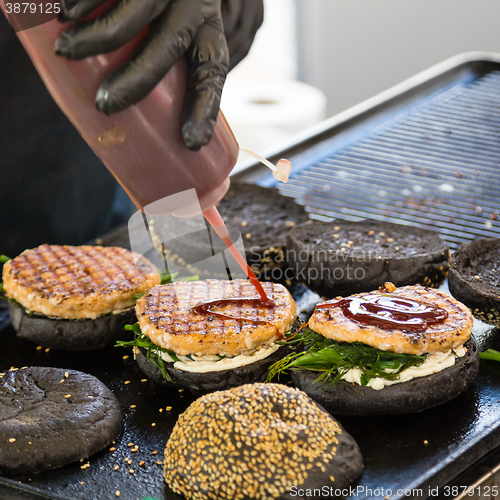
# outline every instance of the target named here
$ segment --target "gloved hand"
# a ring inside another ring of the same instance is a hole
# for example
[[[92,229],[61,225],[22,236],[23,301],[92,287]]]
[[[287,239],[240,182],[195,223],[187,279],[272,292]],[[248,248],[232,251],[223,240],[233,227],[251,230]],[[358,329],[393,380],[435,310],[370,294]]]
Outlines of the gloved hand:
[[[102,16],[94,20],[82,22],[62,33],[56,41],[55,48],[56,54],[75,60],[108,52],[118,49],[149,24],[149,29],[144,39],[128,61],[105,80],[97,91],[96,105],[99,110],[110,115],[138,102],[152,90],[181,56],[185,54],[189,64],[186,102],[184,109],[182,136],[187,147],[194,150],[209,142],[217,118],[222,90],[229,67],[233,67],[247,54],[257,30],[262,22],[263,14],[262,0],[222,0],[222,13],[220,0],[121,0]],[[61,22],[77,22],[107,0],[65,0],[68,12],[59,18]]]

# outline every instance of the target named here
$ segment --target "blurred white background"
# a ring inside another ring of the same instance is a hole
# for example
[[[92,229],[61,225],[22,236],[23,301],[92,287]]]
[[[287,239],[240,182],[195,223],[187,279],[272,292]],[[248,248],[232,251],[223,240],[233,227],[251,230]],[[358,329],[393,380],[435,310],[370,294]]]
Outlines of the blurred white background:
[[[260,152],[270,148],[274,149],[298,132],[314,123],[348,108],[451,56],[464,52],[476,50],[500,52],[500,0],[265,0],[265,21],[258,33],[249,55],[229,76],[223,96],[222,107],[242,147]],[[303,87],[295,88],[292,84],[296,79],[315,88]],[[262,89],[256,98],[255,91],[257,87]]]

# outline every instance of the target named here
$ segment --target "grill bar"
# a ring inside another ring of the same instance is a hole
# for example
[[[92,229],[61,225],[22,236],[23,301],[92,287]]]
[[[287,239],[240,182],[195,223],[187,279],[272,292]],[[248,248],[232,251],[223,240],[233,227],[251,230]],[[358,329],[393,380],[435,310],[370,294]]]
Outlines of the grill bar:
[[[279,188],[283,194],[295,197],[298,202],[306,206],[312,218],[323,220],[338,218],[353,220],[375,219],[435,229],[447,240],[453,250],[463,242],[479,237],[500,236],[500,161],[500,71],[493,71],[466,85],[461,82],[388,120],[343,148],[335,150],[293,175],[288,184]]]

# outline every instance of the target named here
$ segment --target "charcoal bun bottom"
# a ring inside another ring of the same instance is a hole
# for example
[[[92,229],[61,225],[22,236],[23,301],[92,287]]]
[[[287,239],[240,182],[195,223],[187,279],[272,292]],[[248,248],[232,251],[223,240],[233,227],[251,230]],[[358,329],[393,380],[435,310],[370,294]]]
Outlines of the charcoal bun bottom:
[[[500,266],[500,238],[480,238],[464,244],[452,255],[451,267],[448,281],[450,292],[455,298],[469,307],[474,316],[482,321],[500,327],[500,283],[497,270]]]
[[[136,322],[135,310],[132,308],[117,314],[102,316],[93,320],[89,319],[78,320],[56,319],[37,314],[29,315],[21,305],[10,300],[8,307],[12,325],[18,337],[38,344],[43,346],[66,351],[78,351],[91,350],[113,346],[117,340],[128,340],[132,338],[132,334],[124,330],[125,324],[132,324]],[[129,338],[123,338],[128,334]]]
[[[471,384],[479,370],[479,350],[471,338],[465,345],[467,352],[464,357],[458,359],[454,365],[440,372],[424,377],[415,378],[407,382],[387,386],[380,390],[375,390],[369,387],[343,381],[333,386],[329,386],[328,382],[315,382],[320,373],[312,371],[292,371],[291,376],[293,385],[304,391],[314,400],[330,412],[334,414],[345,415],[391,415],[415,413],[440,405],[456,397]]]
[[[253,363],[236,368],[210,372],[200,373],[189,372],[174,368],[173,363],[164,362],[165,367],[173,382],[171,382],[165,379],[159,369],[151,364],[147,359],[146,351],[140,347],[136,352],[136,361],[141,369],[147,377],[157,383],[170,388],[180,388],[188,390],[196,396],[211,392],[224,390],[250,383],[266,381],[269,367],[287,354],[288,347],[282,346],[269,356]],[[152,357],[156,360],[156,355]]]
[[[0,472],[7,475],[28,475],[60,467],[86,458],[107,446],[121,434],[123,417],[119,403],[111,391],[95,377],[78,371],[47,367],[28,367],[9,371],[0,381]]]

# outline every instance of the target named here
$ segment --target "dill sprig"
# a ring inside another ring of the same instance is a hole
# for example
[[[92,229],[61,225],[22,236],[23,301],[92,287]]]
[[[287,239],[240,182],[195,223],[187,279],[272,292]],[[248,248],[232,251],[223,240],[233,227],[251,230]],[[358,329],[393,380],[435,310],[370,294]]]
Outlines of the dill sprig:
[[[420,366],[425,360],[427,355],[400,354],[387,351],[383,351],[359,342],[347,343],[330,340],[305,327],[296,334],[291,336],[282,343],[286,345],[303,348],[303,352],[293,352],[271,366],[268,381],[290,369],[297,370],[308,370],[321,372],[316,381],[328,381],[330,385],[339,383],[341,379],[350,369],[357,368],[361,370],[361,385],[367,385],[370,380],[378,377],[390,380],[397,380],[401,372],[411,366]]]
[[[160,370],[163,376],[167,381],[172,382],[172,380],[165,367],[164,361],[161,356],[161,353],[167,353],[175,362],[180,360],[174,352],[156,345],[151,340],[151,339],[143,334],[140,329],[139,322],[132,325],[125,325],[125,329],[134,332],[135,336],[134,340],[130,341],[117,341],[114,347],[139,347],[146,350],[146,356],[149,363]]]

